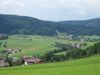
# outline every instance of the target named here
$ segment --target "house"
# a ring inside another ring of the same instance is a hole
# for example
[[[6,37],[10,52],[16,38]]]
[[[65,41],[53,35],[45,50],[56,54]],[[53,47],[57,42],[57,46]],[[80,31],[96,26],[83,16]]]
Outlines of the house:
[[[79,44],[78,42],[76,45],[76,48],[80,48],[81,46],[80,42]]]
[[[13,49],[7,49],[6,51],[10,53],[13,53]]]
[[[0,67],[6,67],[10,66],[10,64],[4,60],[0,60]]]
[[[81,44],[79,43],[75,43],[77,44],[71,44],[72,47],[79,48],[81,47]]]
[[[7,49],[8,52],[14,54],[17,52],[21,52],[22,50],[18,48],[14,49]]]
[[[25,65],[34,64],[38,64],[42,63],[42,60],[38,58],[34,57],[31,57],[26,56],[22,57],[23,60]]]

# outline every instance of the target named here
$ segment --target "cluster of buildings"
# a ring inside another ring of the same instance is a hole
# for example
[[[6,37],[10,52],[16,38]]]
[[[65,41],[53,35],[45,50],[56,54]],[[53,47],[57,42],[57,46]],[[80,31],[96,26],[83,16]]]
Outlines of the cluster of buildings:
[[[42,59],[37,58],[32,56],[33,57],[26,56],[22,57],[23,60],[25,65],[35,64],[39,64],[43,63]]]
[[[39,64],[43,63],[42,59],[37,58],[32,56],[24,56],[20,59],[22,60],[21,64],[24,65]],[[0,59],[0,67],[7,67],[11,66],[9,62],[3,59]],[[19,59],[14,59],[14,58],[11,60],[17,61]]]
[[[15,54],[17,52],[21,52],[22,50],[18,48],[14,49],[7,49],[6,51],[12,54]]]
[[[1,61],[0,59],[0,67],[9,67],[11,65],[9,63],[2,59]]]

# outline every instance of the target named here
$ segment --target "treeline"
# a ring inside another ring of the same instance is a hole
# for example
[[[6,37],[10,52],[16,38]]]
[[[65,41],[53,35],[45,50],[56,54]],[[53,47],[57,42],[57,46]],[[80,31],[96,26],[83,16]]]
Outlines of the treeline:
[[[41,57],[44,62],[55,62],[67,60],[74,59],[78,59],[88,57],[96,54],[100,54],[100,42],[95,44],[94,45],[94,46],[89,47],[86,49],[81,49],[70,46],[67,45],[66,47],[66,44],[59,44],[55,45],[58,46],[58,49],[52,51],[48,51],[45,55]],[[64,50],[66,52],[64,56],[64,54],[59,55],[55,55],[55,53],[63,52]]]

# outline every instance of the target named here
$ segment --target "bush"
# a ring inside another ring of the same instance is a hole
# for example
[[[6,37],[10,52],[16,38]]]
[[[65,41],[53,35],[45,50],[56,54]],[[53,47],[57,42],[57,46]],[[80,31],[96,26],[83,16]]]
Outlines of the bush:
[[[8,61],[10,65],[11,66],[16,66],[24,64],[23,63],[22,59],[14,58],[8,58],[7,62]]]

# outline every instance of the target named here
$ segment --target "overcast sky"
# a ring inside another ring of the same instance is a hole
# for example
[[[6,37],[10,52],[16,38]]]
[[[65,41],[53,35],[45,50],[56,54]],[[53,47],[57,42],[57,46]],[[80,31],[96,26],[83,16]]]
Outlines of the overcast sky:
[[[100,0],[0,0],[0,14],[12,14],[25,16],[29,16],[37,18],[44,20],[58,21],[59,20],[70,20],[75,19],[75,20],[79,19],[83,19],[98,18],[100,17]]]

